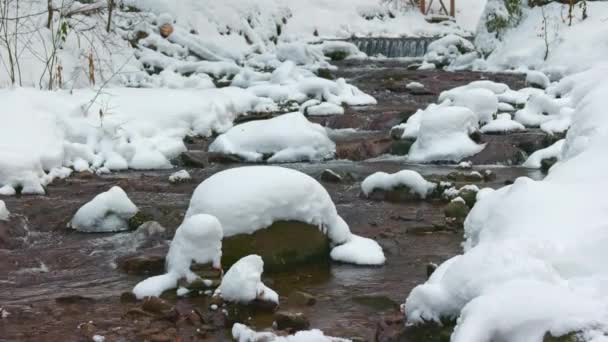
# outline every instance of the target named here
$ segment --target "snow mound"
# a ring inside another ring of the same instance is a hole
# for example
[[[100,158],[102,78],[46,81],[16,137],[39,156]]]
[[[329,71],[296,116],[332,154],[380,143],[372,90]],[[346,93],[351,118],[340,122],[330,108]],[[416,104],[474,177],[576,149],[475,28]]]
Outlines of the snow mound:
[[[467,65],[479,57],[473,44],[469,41],[455,34],[449,34],[430,43],[427,48],[424,58],[424,63],[431,63],[439,67],[445,66],[449,64],[456,65]]]
[[[424,85],[422,83],[418,82],[410,82],[406,84],[406,89],[413,90],[417,90],[424,89]]]
[[[435,190],[436,184],[425,180],[419,173],[411,170],[403,170],[396,173],[390,174],[383,172],[377,172],[365,178],[361,185],[362,191],[366,196],[373,192],[375,189],[388,190],[401,186],[405,186],[408,187],[411,193],[416,194],[423,199]]]
[[[280,162],[310,160],[321,160],[329,158],[335,153],[335,145],[329,138],[324,128],[320,125],[309,122],[304,115],[298,112],[289,113],[271,119],[251,121],[236,126],[218,137],[209,147],[209,151],[238,155],[250,162],[262,161],[266,155],[271,155],[267,162]]]
[[[10,213],[8,210],[4,201],[0,200],[0,222],[1,220],[5,220],[5,221],[9,219]]]
[[[344,110],[342,106],[327,102],[316,105],[308,106],[306,109],[306,114],[308,115],[315,116],[338,115],[344,114]]]
[[[558,86],[562,98],[573,106],[572,125],[564,141],[555,145],[550,149],[561,149],[558,162],[544,180],[537,181],[524,177],[518,178],[513,184],[494,191],[484,189],[478,193],[477,202],[464,222],[465,235],[464,253],[448,260],[437,269],[426,283],[415,287],[406,300],[405,311],[409,322],[439,321],[443,318],[459,319],[451,340],[455,342],[465,342],[478,340],[541,341],[546,331],[557,337],[572,332],[587,336],[603,336],[608,329],[608,295],[606,284],[608,269],[603,261],[608,256],[606,250],[608,211],[602,197],[608,188],[605,176],[608,166],[604,151],[608,140],[608,119],[605,114],[605,104],[608,97],[608,66],[603,65],[582,73],[569,76],[559,82]]]
[[[269,301],[278,304],[279,298],[277,293],[262,283],[261,278],[264,264],[262,258],[257,255],[249,255],[242,258],[233,265],[224,276],[220,285],[216,291],[223,299],[227,301],[246,304],[257,299],[264,301]]]
[[[213,267],[219,268],[221,260],[221,243],[223,235],[221,224],[215,217],[209,215],[199,214],[186,218],[177,230],[173,239],[166,257],[166,264],[167,272],[165,274],[148,278],[139,283],[134,287],[133,292],[136,296],[139,299],[149,296],[159,296],[165,291],[177,287],[177,283],[180,278],[186,278],[190,283],[199,277],[190,270],[191,263],[196,262],[202,264],[211,263]]]
[[[351,340],[323,335],[325,334],[321,331],[316,329],[311,330],[297,331],[294,335],[282,336],[278,336],[271,332],[257,332],[240,323],[233,324],[232,333],[232,337],[238,342],[309,342],[313,341],[318,342],[350,342]]]
[[[445,91],[440,94],[438,101],[441,102],[449,100],[451,105],[465,107],[471,110],[476,115],[479,122],[486,123],[492,120],[492,116],[498,112],[498,99],[495,93],[490,90],[483,88],[462,86]]]
[[[499,114],[496,119],[491,121],[479,129],[483,133],[503,133],[521,131],[525,130],[525,126],[518,122],[511,119],[511,115],[507,114]]]
[[[420,117],[419,129],[416,140],[412,146],[407,157],[410,162],[427,162],[440,160],[457,162],[466,157],[471,156],[479,152],[483,149],[484,145],[479,145],[470,139],[469,135],[478,129],[478,118],[472,111],[464,107],[438,107],[428,109],[421,114]]]
[[[75,229],[82,232],[113,232],[129,230],[128,220],[138,212],[138,209],[128,197],[126,193],[119,186],[114,186],[109,190],[98,195],[89,202],[82,206],[75,214],[70,223],[71,228]]]
[[[548,77],[543,73],[539,71],[531,70],[526,73],[526,80],[525,80],[527,85],[532,86],[539,88],[544,89],[548,88],[551,82],[550,81]]]
[[[203,213],[216,216],[223,226],[223,235],[227,237],[239,234],[250,234],[260,229],[268,227],[277,221],[286,221],[293,220],[315,225],[328,236],[334,246],[351,241],[352,235],[347,224],[337,213],[335,206],[326,190],[313,178],[296,170],[273,166],[249,166],[230,169],[213,175],[201,183],[195,190],[185,217]],[[377,253],[368,255],[362,250],[358,260],[370,259],[377,260]]]
[[[381,265],[385,263],[385,257],[382,249],[378,243],[371,239],[358,236],[354,234],[351,234],[349,241],[341,245],[334,247],[331,252],[330,255],[333,260],[361,265]]]

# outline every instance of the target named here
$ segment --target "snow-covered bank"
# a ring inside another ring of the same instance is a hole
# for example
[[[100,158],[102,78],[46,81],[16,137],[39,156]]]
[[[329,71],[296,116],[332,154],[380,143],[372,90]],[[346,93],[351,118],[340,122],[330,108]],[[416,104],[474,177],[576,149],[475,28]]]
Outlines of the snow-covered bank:
[[[545,180],[536,181],[523,177],[516,180],[514,184],[481,196],[465,221],[465,253],[443,263],[426,283],[415,288],[410,294],[405,304],[406,315],[411,322],[459,317],[452,342],[497,340],[520,341],[541,341],[546,332],[559,336],[571,332],[580,332],[589,336],[594,332],[600,335],[608,333],[608,294],[606,285],[608,270],[605,266],[607,234],[608,208],[602,198],[608,187],[605,175],[608,170],[608,161],[603,152],[608,144],[608,118],[604,115],[608,93],[608,65],[602,65],[564,79],[548,92],[558,93],[575,107],[571,127],[563,144],[559,162],[553,167]]]

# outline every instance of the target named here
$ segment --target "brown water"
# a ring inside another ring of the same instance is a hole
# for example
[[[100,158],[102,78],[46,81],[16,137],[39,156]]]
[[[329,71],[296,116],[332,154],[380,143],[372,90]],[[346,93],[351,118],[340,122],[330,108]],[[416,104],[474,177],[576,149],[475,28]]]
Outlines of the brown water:
[[[130,233],[114,234],[82,234],[66,229],[66,223],[78,208],[97,194],[115,185],[122,186],[136,205],[170,230],[174,230],[181,222],[194,188],[204,179],[221,170],[239,165],[215,165],[204,169],[187,169],[193,178],[192,182],[174,185],[166,181],[171,171],[131,171],[102,176],[81,174],[49,185],[47,195],[2,198],[14,215],[9,223],[0,223],[0,289],[0,305],[11,314],[0,322],[0,341],[77,341],[90,339],[91,332],[106,336],[106,341],[149,340],[155,329],[169,334],[175,329],[186,340],[226,340],[226,330],[220,329],[203,337],[170,320],[124,315],[137,304],[121,304],[119,298],[122,292],[130,290],[142,277],[126,275],[116,267],[116,257],[150,250]],[[317,178],[326,167],[338,172],[350,172],[355,179],[338,184],[324,183],[339,211],[354,233],[373,238],[384,247],[387,261],[383,267],[361,267],[333,263],[329,266],[299,267],[287,273],[266,275],[266,283],[280,294],[282,303],[293,290],[302,290],[313,294],[318,302],[313,306],[299,309],[309,317],[312,326],[334,336],[355,337],[373,340],[377,324],[383,315],[395,314],[411,289],[426,280],[426,263],[439,263],[459,253],[463,234],[433,229],[444,224],[443,205],[436,203],[391,203],[360,198],[360,180],[376,171],[393,172],[404,169],[416,170],[424,176],[446,174],[454,170],[453,166],[425,165],[408,165],[398,159],[366,162],[334,161],[314,164],[298,163],[285,165]],[[362,108],[350,108],[343,118],[331,118],[324,123],[337,128],[354,127],[386,131],[416,109],[435,100],[438,91],[484,77],[510,81],[515,88],[520,79],[512,75],[492,75],[471,73],[421,72],[408,71],[393,62],[342,64],[341,74],[378,99],[379,105]],[[385,91],[388,77],[416,80],[424,79],[432,93],[428,95],[413,95],[398,87],[390,92]],[[540,173],[517,167],[492,167],[498,179],[481,185],[495,188],[520,176],[540,178]],[[178,307],[208,309],[205,299],[180,299],[175,302]],[[268,314],[253,317],[250,323],[260,329],[269,327],[273,320]],[[78,325],[91,321],[93,328]],[[374,295],[375,299],[355,298]],[[161,253],[167,246],[157,248]]]

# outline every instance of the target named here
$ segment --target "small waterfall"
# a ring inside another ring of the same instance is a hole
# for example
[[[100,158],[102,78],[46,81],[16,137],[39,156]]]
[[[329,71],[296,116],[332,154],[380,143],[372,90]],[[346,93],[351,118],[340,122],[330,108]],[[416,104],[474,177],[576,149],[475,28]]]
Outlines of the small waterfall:
[[[404,37],[402,38],[352,38],[350,41],[357,46],[358,49],[370,56],[378,55],[380,54],[389,58],[400,57],[421,57],[425,54],[429,44],[436,39],[432,37],[428,38],[422,38]]]

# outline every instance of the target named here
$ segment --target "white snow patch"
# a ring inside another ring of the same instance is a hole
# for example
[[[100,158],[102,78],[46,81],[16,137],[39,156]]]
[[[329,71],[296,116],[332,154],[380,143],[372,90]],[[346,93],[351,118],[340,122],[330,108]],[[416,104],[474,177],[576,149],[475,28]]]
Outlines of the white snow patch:
[[[432,192],[434,191],[437,185],[424,179],[418,172],[410,170],[403,170],[396,173],[390,174],[383,172],[377,172],[365,178],[361,185],[363,193],[367,196],[375,190],[390,190],[396,187],[405,186],[409,188],[412,194],[416,194],[423,199]]]
[[[499,114],[496,119],[491,121],[482,127],[481,127],[480,131],[483,133],[505,133],[510,132],[525,131],[525,126],[518,122],[511,119],[511,114]]]
[[[9,219],[10,213],[8,210],[4,201],[0,200],[0,220],[4,220],[5,221]]]
[[[174,173],[169,176],[169,182],[173,183],[177,183],[185,181],[191,179],[191,177],[187,170],[181,170],[179,171]]]
[[[233,265],[224,276],[220,285],[216,291],[223,299],[227,301],[246,304],[257,299],[264,301],[268,301],[279,304],[279,297],[277,293],[262,283],[261,278],[264,263],[261,257],[257,255],[249,255],[242,258]]]
[[[313,342],[350,342],[350,340],[346,339],[328,336],[324,335],[322,331],[315,329],[311,330],[297,331],[294,335],[282,336],[278,336],[271,332],[257,332],[240,323],[233,324],[232,333],[232,337],[238,342]]]
[[[523,164],[522,166],[526,167],[535,168],[541,168],[541,162],[543,159],[554,158],[560,159],[565,141],[565,139],[561,139],[550,146],[546,148],[536,151],[531,155],[528,158]]]
[[[361,237],[352,233],[349,241],[341,245],[334,247],[331,252],[330,255],[333,260],[361,265],[382,265],[386,260],[382,249],[378,243],[372,239]]]
[[[251,162],[261,161],[265,154],[272,154],[268,162],[279,162],[309,160],[321,160],[331,157],[335,152],[335,145],[329,138],[324,128],[320,125],[309,122],[301,112],[288,113],[271,119],[251,121],[236,126],[218,137],[209,147],[209,151],[238,155]]]

